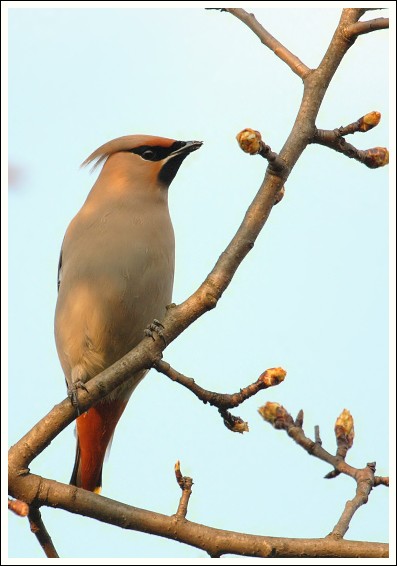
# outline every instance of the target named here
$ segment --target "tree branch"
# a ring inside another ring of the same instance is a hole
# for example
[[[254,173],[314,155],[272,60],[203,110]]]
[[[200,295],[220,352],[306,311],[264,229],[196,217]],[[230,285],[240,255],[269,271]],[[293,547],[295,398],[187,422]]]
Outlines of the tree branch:
[[[292,130],[279,155],[285,166],[278,172],[269,165],[263,181],[238,230],[210,273],[194,294],[179,305],[171,305],[164,320],[164,340],[144,338],[140,344],[120,360],[85,384],[88,391],[79,391],[79,408],[83,412],[142,369],[152,367],[160,361],[165,344],[169,344],[203,314],[214,308],[231,281],[240,264],[251,249],[268,218],[277,197],[295,164],[316,133],[315,121],[329,84],[344,56],[353,43],[345,37],[345,30],[357,21],[365,9],[345,9],[326,53],[318,68],[312,71],[262,28],[253,17],[242,10],[238,10],[240,16],[247,15],[251,29],[304,81],[304,92],[299,111]],[[11,495],[30,504],[53,506],[125,528],[137,530],[181,541],[205,550],[213,557],[227,553],[251,556],[292,557],[298,556],[315,557],[387,557],[387,545],[328,539],[286,539],[248,535],[215,529],[194,523],[177,516],[169,517],[128,506],[98,495],[31,474],[27,466],[77,416],[68,398],[57,405],[9,450],[9,489]],[[323,451],[322,447],[304,436],[300,440],[314,452]],[[342,461],[337,464],[339,472],[354,476],[355,470]],[[335,458],[323,450],[324,459],[334,466]],[[289,432],[303,433],[301,428],[292,422]],[[236,9],[228,9],[237,17]]]
[[[269,171],[273,171],[276,176],[288,171],[285,162],[281,159],[279,155],[271,150],[271,147],[263,142],[262,137],[259,131],[250,128],[246,128],[238,133],[236,137],[240,148],[246,153],[253,155],[259,155],[264,158],[269,162]],[[283,185],[277,193],[273,204],[276,205],[281,201],[285,193],[285,188]]]
[[[180,469],[180,464],[179,459],[175,465],[175,474],[177,482],[181,489],[182,493],[176,514],[177,517],[185,518],[186,517],[189,500],[192,492],[193,479],[191,477],[183,476]]]
[[[348,39],[356,39],[360,35],[366,34],[375,31],[389,28],[389,18],[377,18],[372,20],[366,21],[359,21],[348,26],[345,31],[345,34]]]
[[[157,535],[169,539],[178,541],[203,550],[213,557],[218,557],[224,554],[231,554],[256,557],[288,558],[300,556],[311,557],[367,557],[388,557],[388,544],[379,543],[324,539],[302,539],[259,536],[218,529],[189,521],[176,515],[169,516],[133,507],[79,488],[30,474],[29,476],[20,476],[15,481],[16,490],[25,492],[28,501],[34,501],[36,505],[43,504],[62,509],[126,529]]]
[[[356,160],[373,169],[385,166],[389,163],[389,153],[386,147],[377,147],[366,150],[360,150],[351,144],[347,142],[337,130],[322,130],[318,129],[312,139],[312,143],[320,144],[336,151],[348,157]]]
[[[318,425],[315,429],[315,442],[307,437],[303,430],[303,410],[294,421],[292,417],[282,405],[274,402],[269,402],[259,408],[259,412],[263,419],[268,422],[276,429],[285,430],[290,437],[309,454],[333,466],[334,470],[325,476],[328,479],[334,478],[342,473],[356,480],[357,485],[355,497],[346,503],[345,508],[337,524],[327,538],[342,539],[349,527],[350,522],[354,514],[363,504],[367,503],[369,494],[375,484],[375,463],[368,463],[365,468],[361,469],[354,468],[345,462],[346,453],[352,447],[354,436],[354,423],[349,411],[345,409],[337,419],[335,425],[335,434],[337,442],[337,452],[335,457],[322,447]]]
[[[182,385],[193,393],[205,404],[209,403],[211,405],[217,407],[223,411],[230,408],[235,408],[251,397],[255,395],[260,391],[280,384],[284,379],[286,375],[286,371],[281,368],[270,368],[261,374],[257,381],[240,390],[239,392],[232,394],[223,394],[207,390],[198,385],[195,380],[182,374],[171,367],[167,362],[160,360],[154,365],[155,369],[166,376],[173,381]],[[225,413],[221,413],[223,418]]]
[[[168,345],[198,318],[216,306],[217,302],[230,283],[237,269],[245,257],[252,248],[270,213],[277,194],[284,184],[292,168],[315,133],[315,120],[329,84],[344,55],[351,46],[344,36],[343,31],[346,27],[357,20],[361,13],[360,9],[345,9],[326,53],[319,67],[306,77],[304,94],[298,114],[292,130],[280,154],[286,166],[279,175],[267,171],[263,182],[234,237],[219,258],[211,272],[195,293],[178,306],[170,305],[163,323],[165,340]],[[86,383],[87,391],[79,391],[79,405],[82,412],[128,379],[133,374],[144,368],[150,368],[160,359],[164,345],[163,340],[154,340],[145,337],[140,344],[120,360]],[[10,469],[15,473],[22,472],[29,464],[76,416],[67,398],[58,405],[16,444],[10,450]]]
[[[376,487],[380,485],[385,485],[383,486],[389,487],[389,477],[375,476],[374,479],[374,487]]]
[[[33,505],[32,505],[28,516],[31,532],[35,535],[43,550],[47,558],[60,558],[54,546],[51,538],[42,520],[41,514],[39,509]]]
[[[342,126],[334,130],[339,136],[344,136],[358,132],[364,133],[372,129],[377,126],[380,122],[381,118],[381,113],[377,111],[373,111],[364,115],[354,122],[349,124],[346,126]]]
[[[337,448],[336,457],[345,460],[348,451],[352,447],[354,439],[355,434],[354,429],[354,424],[353,417],[347,409],[344,409],[337,419],[336,421],[334,430],[337,444]]]
[[[230,431],[241,433],[249,431],[248,424],[239,417],[233,415],[226,409],[237,407],[249,398],[256,394],[261,390],[278,385],[284,380],[286,373],[282,368],[271,368],[262,373],[256,382],[242,389],[238,393],[230,394],[222,394],[207,390],[198,385],[192,378],[185,376],[174,369],[167,362],[160,360],[154,366],[157,370],[176,382],[184,386],[197,396],[204,404],[208,403],[213,406],[217,407],[225,425]]]
[[[384,166],[389,163],[389,153],[387,148],[377,147],[366,150],[359,150],[345,140],[344,136],[358,132],[364,133],[372,129],[378,125],[381,119],[381,113],[377,111],[372,111],[361,117],[353,123],[331,130],[316,129],[310,143],[315,143],[323,145],[365,164],[368,168],[376,168]]]
[[[271,169],[275,174],[281,174],[288,171],[285,163],[276,152],[272,151],[269,145],[265,144],[259,131],[250,128],[246,128],[237,134],[236,138],[240,148],[246,153],[253,155],[260,155],[268,161]]]
[[[349,524],[355,513],[363,504],[367,503],[369,495],[372,489],[374,483],[373,479],[375,470],[375,465],[367,464],[367,467],[362,470],[358,470],[355,478],[357,483],[356,494],[352,500],[347,501],[345,508],[338,522],[335,526],[333,530],[328,536],[328,538],[340,539],[343,538],[349,528]]]
[[[290,67],[293,72],[303,79],[311,72],[311,69],[304,64],[300,59],[291,52],[267,31],[256,19],[254,15],[247,12],[243,9],[235,8],[228,8],[225,10],[247,25],[257,36],[263,44],[274,52],[276,56],[286,63]]]

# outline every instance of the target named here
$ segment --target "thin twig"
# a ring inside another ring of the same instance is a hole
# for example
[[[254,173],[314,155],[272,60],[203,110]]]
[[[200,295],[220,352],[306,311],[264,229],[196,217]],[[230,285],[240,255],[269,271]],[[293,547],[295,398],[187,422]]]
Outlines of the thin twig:
[[[388,487],[389,487],[389,477],[375,476],[374,479],[374,487],[381,485]]]
[[[218,411],[220,414],[226,427],[233,432],[242,433],[249,431],[249,426],[247,422],[246,422],[240,417],[232,415],[227,409],[223,408],[219,408]]]
[[[301,427],[296,426],[291,416],[285,408],[277,403],[267,403],[259,409],[259,412],[264,419],[277,429],[286,431],[289,436],[300,446],[310,454],[329,464],[341,473],[345,474],[355,479],[358,470],[348,464],[341,458],[332,454],[323,448],[321,444],[321,440],[316,442],[307,437]],[[316,432],[316,439],[319,440],[319,432]]]
[[[180,464],[179,459],[175,465],[174,469],[177,482],[181,489],[182,493],[176,514],[177,517],[184,518],[186,517],[189,500],[192,492],[193,479],[187,476],[183,476],[180,469]]]
[[[271,147],[261,140],[261,148],[258,153],[269,162],[270,169],[276,173],[282,173],[286,166],[285,163],[279,156],[276,152],[272,151]]]
[[[389,153],[386,147],[377,147],[366,150],[360,150],[345,140],[344,137],[339,134],[338,130],[324,130],[318,129],[311,141],[311,143],[319,144],[330,148],[350,158],[352,158],[372,169],[384,166],[389,163]]]
[[[291,69],[295,73],[301,78],[303,79],[312,71],[305,64],[267,31],[256,19],[254,15],[247,12],[243,9],[239,8],[227,8],[226,11],[242,21],[244,23],[254,32],[263,44],[274,52],[276,56],[286,63]]]
[[[55,548],[51,538],[43,522],[40,511],[37,507],[31,506],[30,511],[28,516],[30,527],[31,532],[35,535],[43,550],[47,558],[60,558]]]
[[[154,364],[155,369],[169,378],[187,388],[205,404],[209,404],[218,408],[226,427],[231,431],[242,433],[248,431],[248,424],[239,417],[231,415],[227,409],[237,407],[249,398],[256,394],[261,390],[278,385],[284,380],[286,373],[282,368],[271,368],[262,373],[257,381],[240,390],[238,393],[230,394],[223,394],[207,390],[197,384],[195,380],[180,373],[163,360],[160,360]]]
[[[304,414],[303,410],[300,410],[294,422],[295,426],[301,428],[303,427],[304,418]]]
[[[374,484],[374,479],[375,465],[367,464],[367,467],[362,470],[357,470],[356,478],[357,485],[355,498],[346,502],[345,508],[338,522],[332,531],[326,538],[340,539],[343,538],[349,528],[350,523],[355,513],[362,505],[366,504],[370,493]]]
[[[335,469],[325,475],[324,478],[325,479],[333,479],[337,477],[342,473]]]
[[[285,162],[276,152],[272,151],[271,147],[265,143],[262,139],[261,133],[257,130],[246,128],[237,134],[236,138],[242,151],[251,155],[259,155],[264,158],[269,162],[269,166],[268,171],[278,176],[283,175],[288,173],[288,168]],[[286,187],[282,186],[275,196],[273,205],[278,204],[284,196]]]
[[[377,111],[373,111],[368,113],[346,126],[342,126],[333,130],[327,130],[317,129],[310,143],[316,143],[330,148],[362,163],[371,168],[379,168],[389,163],[389,153],[387,148],[377,147],[366,150],[360,150],[348,142],[343,138],[347,135],[359,132],[364,133],[369,131],[378,125],[381,119],[381,113]]]
[[[213,406],[226,409],[237,407],[249,398],[256,394],[261,390],[278,385],[283,381],[286,375],[286,371],[281,368],[271,368],[262,373],[258,379],[253,383],[243,388],[238,392],[233,394],[223,394],[207,390],[197,384],[193,378],[187,377],[170,366],[165,360],[160,360],[154,364],[154,368],[174,381],[182,385],[196,395],[204,404],[208,403]]]
[[[346,126],[342,126],[334,130],[335,134],[340,136],[344,136],[358,132],[365,133],[369,131],[375,127],[380,123],[381,119],[381,113],[378,111],[372,111],[362,116],[356,121],[351,123]]]
[[[347,531],[351,520],[358,508],[367,502],[370,491],[375,484],[375,463],[368,463],[364,469],[356,469],[345,462],[343,457],[338,453],[334,456],[322,447],[318,425],[315,429],[315,442],[305,435],[302,427],[298,426],[286,409],[277,403],[269,402],[258,410],[263,419],[270,423],[274,428],[285,430],[290,437],[309,454],[333,466],[334,470],[325,477],[329,479],[342,473],[354,479],[357,483],[356,494],[353,500],[347,502],[341,517],[331,533],[326,538],[341,539]],[[345,409],[337,419],[335,429],[338,438],[343,428],[346,437],[347,451],[351,446],[354,436],[353,420],[349,412]]]
[[[246,128],[235,135],[240,148],[246,153],[253,155],[260,155],[268,161],[270,166],[270,170],[275,174],[281,174],[289,172],[285,162],[285,161],[280,158],[279,154],[273,151],[270,146],[265,143],[260,132],[251,128]]]
[[[364,34],[379,30],[388,29],[389,27],[389,18],[377,18],[372,20],[364,21],[359,21],[348,26],[345,31],[346,38],[352,39]]]

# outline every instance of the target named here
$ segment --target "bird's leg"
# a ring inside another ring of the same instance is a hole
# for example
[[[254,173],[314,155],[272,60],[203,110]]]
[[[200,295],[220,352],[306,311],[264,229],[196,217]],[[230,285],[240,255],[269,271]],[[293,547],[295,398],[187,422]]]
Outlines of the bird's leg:
[[[87,393],[88,391],[83,381],[80,380],[67,387],[67,392],[68,396],[71,401],[73,407],[75,407],[78,415],[79,416],[81,415],[80,406],[79,407],[78,397],[77,393],[78,389],[84,389]]]
[[[73,407],[75,407],[79,417],[81,413],[80,408],[78,400],[78,395],[77,393],[78,389],[82,389],[88,392],[84,382],[87,381],[87,376],[84,370],[81,365],[77,365],[72,369],[70,381],[66,379],[67,388],[67,392],[68,396],[71,401]]]
[[[154,341],[155,339],[153,332],[156,332],[163,340],[166,347],[167,343],[164,334],[162,330],[164,327],[162,323],[156,319],[154,319],[152,323],[150,323],[146,329],[144,331],[144,335],[148,337],[151,337]]]

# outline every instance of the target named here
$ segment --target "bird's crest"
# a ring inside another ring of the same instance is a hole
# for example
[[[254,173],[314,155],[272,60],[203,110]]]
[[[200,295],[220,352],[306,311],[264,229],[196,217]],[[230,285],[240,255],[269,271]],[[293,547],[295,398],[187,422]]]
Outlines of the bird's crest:
[[[169,147],[176,141],[172,139],[148,135],[127,135],[112,140],[104,144],[94,151],[81,165],[81,168],[93,163],[93,166],[91,172],[93,171],[112,154],[122,151],[128,151],[144,145]]]

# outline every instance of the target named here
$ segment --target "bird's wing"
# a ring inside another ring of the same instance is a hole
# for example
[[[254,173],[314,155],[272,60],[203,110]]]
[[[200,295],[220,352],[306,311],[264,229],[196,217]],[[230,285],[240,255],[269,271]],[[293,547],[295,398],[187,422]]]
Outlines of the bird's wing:
[[[60,252],[59,260],[58,264],[57,281],[57,285],[58,293],[60,287],[62,276],[62,258],[63,248],[63,244],[62,244]]]

